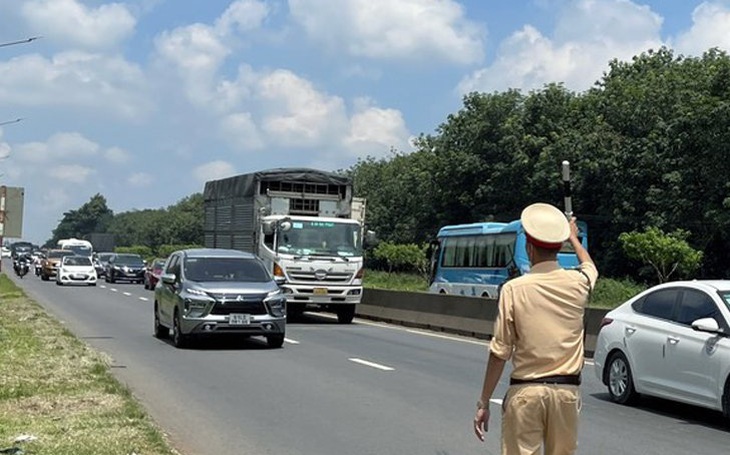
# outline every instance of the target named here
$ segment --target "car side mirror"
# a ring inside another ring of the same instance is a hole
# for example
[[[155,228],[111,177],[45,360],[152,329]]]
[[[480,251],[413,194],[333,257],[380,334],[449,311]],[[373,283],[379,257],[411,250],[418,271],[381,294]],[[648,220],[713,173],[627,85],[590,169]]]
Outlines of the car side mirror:
[[[160,278],[163,283],[171,285],[174,285],[176,281],[176,275],[172,273],[168,274],[163,274]]]
[[[723,333],[718,324],[716,320],[712,318],[702,318],[692,322],[692,328],[696,331],[717,334]]]
[[[276,284],[280,286],[284,284],[286,282],[286,278],[282,276],[274,276],[274,280]]]

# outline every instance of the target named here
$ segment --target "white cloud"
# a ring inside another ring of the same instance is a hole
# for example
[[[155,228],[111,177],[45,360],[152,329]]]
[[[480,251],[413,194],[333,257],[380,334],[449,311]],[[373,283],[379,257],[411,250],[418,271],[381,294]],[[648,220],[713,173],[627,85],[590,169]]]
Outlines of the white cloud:
[[[99,145],[76,132],[57,133],[48,138],[47,142],[32,142],[19,145],[15,147],[16,152],[15,155],[17,159],[36,163],[47,162],[55,162],[66,159],[84,157],[91,157],[97,154],[99,150]]]
[[[72,200],[67,191],[62,188],[51,188],[45,190],[42,194],[40,207],[34,207],[34,209],[44,212],[48,212],[60,210],[68,210]],[[62,215],[58,214],[59,218]]]
[[[259,28],[270,13],[270,8],[266,2],[258,0],[237,0],[231,4],[216,22],[215,27],[220,34],[230,34],[234,28],[240,32],[247,32]]]
[[[699,56],[710,48],[714,47],[718,47],[725,50],[730,50],[730,16],[730,9],[726,5],[715,2],[704,2],[695,8],[692,15],[693,24],[691,28],[680,35],[676,38],[675,49],[681,53]]]
[[[262,100],[262,107],[266,110],[263,121],[263,127],[270,139],[280,145],[305,147],[320,144],[328,138],[335,136],[346,127],[347,121],[344,103],[341,98],[325,94],[316,90],[311,82],[287,70],[277,70],[262,77],[258,83],[258,93]]]
[[[648,8],[626,0],[576,0],[569,3],[560,13],[553,38],[546,36],[529,24],[513,34],[500,45],[497,55],[491,66],[477,70],[462,81],[458,88],[458,92],[483,91],[489,92],[515,88],[526,90],[538,88],[548,82],[564,82],[569,89],[585,90],[598,80],[608,67],[608,62],[613,59],[626,60],[650,48],[658,48],[663,44],[660,37],[662,19]]]
[[[352,155],[359,156],[365,155],[378,156],[384,156],[392,147],[401,151],[407,151],[411,149],[409,142],[409,133],[402,115],[400,111],[392,109],[384,109],[367,105],[361,107],[359,112],[352,116],[348,135],[344,139],[344,143]]]
[[[88,177],[96,171],[83,165],[73,164],[71,165],[59,165],[50,167],[47,172],[49,176],[67,183],[81,184],[86,182]]]
[[[111,147],[104,152],[104,155],[107,160],[113,163],[119,164],[123,164],[129,162],[131,158],[131,156],[129,152],[119,147]]]
[[[143,71],[137,66],[120,57],[72,51],[56,54],[51,60],[38,55],[25,55],[4,62],[0,61],[0,103],[34,107],[79,107],[90,110],[96,113],[104,111],[126,117],[137,117],[153,109],[147,91],[147,85]]]
[[[21,13],[31,28],[41,31],[45,38],[57,43],[66,43],[89,49],[107,48],[118,44],[125,39],[132,35],[137,21],[124,4],[116,3],[103,4],[95,8],[88,7],[75,0],[30,0],[23,2]]]
[[[193,171],[194,178],[201,182],[205,182],[210,180],[214,180],[232,176],[236,174],[236,171],[233,165],[225,161],[217,160],[196,167]]]
[[[153,176],[147,173],[141,172],[132,174],[128,177],[127,182],[131,185],[135,187],[146,187],[151,185],[154,181]]]
[[[250,113],[245,112],[243,113],[236,113],[226,116],[221,122],[221,132],[224,138],[230,142],[236,150],[258,150],[265,146],[259,130],[254,122]]]
[[[336,2],[329,0],[289,0],[289,7],[293,17],[313,39],[334,49],[344,48],[350,55],[381,59],[431,60],[435,59],[462,64],[468,64],[480,61],[483,56],[483,41],[485,33],[483,27],[467,19],[464,8],[454,0],[340,0]]]

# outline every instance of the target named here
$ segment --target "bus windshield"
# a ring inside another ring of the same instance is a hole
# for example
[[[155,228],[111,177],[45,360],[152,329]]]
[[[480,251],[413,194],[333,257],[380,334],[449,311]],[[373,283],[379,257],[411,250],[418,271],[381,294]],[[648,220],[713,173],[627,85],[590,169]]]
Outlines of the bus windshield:
[[[89,258],[92,254],[92,249],[87,246],[83,245],[65,245],[62,249],[73,251],[76,255],[81,256],[89,256]]]
[[[347,257],[362,256],[361,230],[359,225],[350,223],[339,223],[331,221],[298,221],[294,220],[291,229],[279,233],[277,252],[303,256],[332,256]]]

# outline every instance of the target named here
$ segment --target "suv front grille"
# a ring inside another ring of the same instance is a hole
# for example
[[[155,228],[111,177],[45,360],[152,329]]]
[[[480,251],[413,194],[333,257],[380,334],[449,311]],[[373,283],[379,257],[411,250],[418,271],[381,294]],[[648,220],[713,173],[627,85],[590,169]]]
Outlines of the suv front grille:
[[[216,302],[210,312],[210,314],[219,315],[228,315],[232,313],[240,313],[258,315],[266,314],[267,312],[263,301],[267,294],[254,295],[248,294],[211,294],[212,297],[215,298]]]

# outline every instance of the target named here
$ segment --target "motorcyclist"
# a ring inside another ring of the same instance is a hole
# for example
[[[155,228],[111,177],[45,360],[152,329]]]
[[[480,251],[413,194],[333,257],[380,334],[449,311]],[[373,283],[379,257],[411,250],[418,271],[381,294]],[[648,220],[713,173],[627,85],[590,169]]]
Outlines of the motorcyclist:
[[[17,276],[22,278],[28,273],[30,265],[31,259],[28,254],[20,254],[14,262],[14,270]]]

